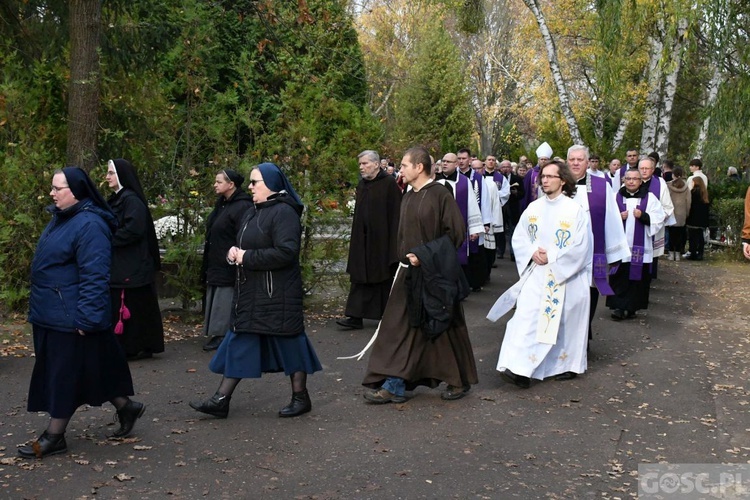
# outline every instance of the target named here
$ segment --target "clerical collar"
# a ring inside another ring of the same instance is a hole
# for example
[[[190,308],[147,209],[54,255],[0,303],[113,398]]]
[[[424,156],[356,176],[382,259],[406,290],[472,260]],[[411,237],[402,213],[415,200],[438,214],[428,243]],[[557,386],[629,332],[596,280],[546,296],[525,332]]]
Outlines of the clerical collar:
[[[648,190],[643,183],[635,193],[630,193],[624,185],[621,189],[620,192],[623,198],[643,198],[648,195]]]
[[[473,171],[470,167],[466,172],[458,170],[457,168],[457,171],[460,171],[461,174],[467,177],[471,177],[473,172]]]
[[[449,181],[453,181],[453,182],[457,181],[458,170],[453,170],[455,171],[451,174],[447,175],[444,173],[442,174],[445,179]]]

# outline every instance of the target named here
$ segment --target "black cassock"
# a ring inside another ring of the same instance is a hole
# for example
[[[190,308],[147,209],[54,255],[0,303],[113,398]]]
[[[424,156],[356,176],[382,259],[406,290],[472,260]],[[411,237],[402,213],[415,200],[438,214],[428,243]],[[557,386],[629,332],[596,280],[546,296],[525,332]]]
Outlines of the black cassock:
[[[396,268],[400,257],[406,257],[397,255],[397,235],[402,194],[394,178],[381,170],[373,180],[361,179],[357,187],[355,211],[352,227],[348,261],[346,271],[350,275],[351,287],[345,310],[347,316],[377,320],[381,318],[387,302]]]

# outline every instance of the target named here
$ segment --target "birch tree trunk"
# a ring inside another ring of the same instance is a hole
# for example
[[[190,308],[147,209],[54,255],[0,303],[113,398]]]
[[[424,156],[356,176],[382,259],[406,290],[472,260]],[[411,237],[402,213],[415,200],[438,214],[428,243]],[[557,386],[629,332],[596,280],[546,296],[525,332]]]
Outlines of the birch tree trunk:
[[[101,21],[101,0],[70,0],[70,77],[68,107],[68,126],[66,160],[69,165],[77,165],[88,171],[97,163],[97,139],[99,92],[99,37]]]
[[[538,24],[546,48],[550,69],[557,91],[561,109],[567,123],[571,138],[574,144],[581,144],[583,143],[576,119],[571,107],[568,92],[560,70],[555,43],[551,35],[540,7],[538,0],[523,0],[525,4],[534,15]]]
[[[644,153],[655,150],[656,134],[656,128],[658,120],[659,106],[662,99],[662,78],[663,70],[661,62],[663,50],[663,43],[661,40],[663,33],[663,21],[659,20],[658,24],[658,36],[649,36],[651,48],[649,61],[648,88],[648,92],[644,116],[642,134],[640,146],[640,151]]]
[[[724,74],[721,66],[716,60],[712,61],[713,73],[712,77],[709,83],[708,93],[704,102],[704,109],[705,117],[699,133],[695,148],[695,153],[694,157],[698,158],[702,158],[708,135],[711,115],[711,111],[715,105],[718,95],[718,91],[724,79]]]
[[[605,111],[604,107],[600,104],[597,108],[598,111],[595,115],[593,119],[594,129],[596,139],[598,144],[602,143],[604,136],[604,121]]]
[[[736,0],[720,0],[708,5],[713,8],[709,8],[704,13],[707,25],[715,30],[709,30],[704,39],[708,51],[711,55],[710,64],[712,75],[708,86],[707,93],[703,101],[703,112],[704,118],[694,148],[694,157],[699,158],[703,157],[708,135],[712,111],[718,98],[719,90],[726,77],[723,64],[727,55],[734,52],[731,41],[735,32],[736,14],[743,9]]]
[[[619,149],[621,145],[627,128],[630,122],[630,112],[626,112],[621,118],[616,131],[614,135],[613,140],[611,147],[611,153],[615,152]]]
[[[688,25],[688,20],[683,18],[678,21],[677,36],[671,49],[672,59],[662,87],[662,98],[659,106],[658,119],[656,131],[655,150],[661,157],[667,156],[668,151],[672,112],[677,86],[678,75],[680,70],[686,41],[685,35]]]

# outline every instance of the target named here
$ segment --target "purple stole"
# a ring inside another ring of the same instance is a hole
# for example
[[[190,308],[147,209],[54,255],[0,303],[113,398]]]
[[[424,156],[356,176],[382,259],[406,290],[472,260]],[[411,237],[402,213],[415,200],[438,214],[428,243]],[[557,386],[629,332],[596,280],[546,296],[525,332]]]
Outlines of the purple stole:
[[[492,177],[498,188],[498,190],[500,190],[502,186],[505,179],[502,173],[495,171]]]
[[[601,178],[588,174],[591,185],[591,189],[587,194],[594,241],[593,268],[593,277],[594,283],[599,291],[603,295],[614,295],[614,292],[609,285],[607,280],[608,270],[608,265],[606,253],[605,225],[607,204],[605,180]]]
[[[629,166],[626,162],[626,164],[620,168],[619,174],[621,179],[622,179],[629,168]]]
[[[530,189],[527,195],[530,201],[536,201],[538,192],[537,193],[538,178],[540,174],[541,169],[537,164],[531,171],[526,174],[531,175],[530,182]]]
[[[524,188],[524,196],[520,200],[520,208],[521,212],[525,211],[529,204],[537,199],[537,190],[536,186],[538,177],[541,169],[537,165],[527,172],[526,176],[524,176],[522,180]]]
[[[474,247],[473,253],[478,252],[478,241],[469,242],[468,211],[468,201],[470,182],[468,178],[459,172],[456,179],[455,192],[455,198],[466,225],[466,231],[464,241],[458,249],[457,254],[460,265],[468,265],[468,254],[472,247]]]
[[[657,176],[653,176],[650,180],[649,188],[649,192],[653,194],[658,199],[656,200],[661,200],[660,193],[660,180]]]
[[[645,239],[645,226],[636,217],[634,227],[633,244],[631,250],[632,251],[629,275],[629,279],[633,281],[638,281],[642,279],[643,259],[645,251],[644,245]],[[616,199],[621,212],[626,210],[626,206],[623,198],[622,193],[618,192]],[[648,192],[641,200],[638,205],[638,209],[645,213],[648,200]],[[623,220],[623,225],[626,225],[627,220]]]

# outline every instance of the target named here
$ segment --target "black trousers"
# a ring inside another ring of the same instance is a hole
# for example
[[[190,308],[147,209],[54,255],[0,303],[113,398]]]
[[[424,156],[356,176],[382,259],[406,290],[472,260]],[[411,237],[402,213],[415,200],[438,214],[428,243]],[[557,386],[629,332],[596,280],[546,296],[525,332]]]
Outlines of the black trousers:
[[[698,227],[688,227],[688,234],[690,254],[690,260],[702,260],[704,255],[705,240],[704,239],[704,228]]]
[[[669,236],[668,245],[668,251],[677,252],[681,254],[685,252],[685,246],[687,238],[687,231],[685,226],[667,226],[667,232]]]

